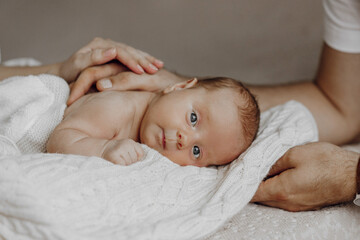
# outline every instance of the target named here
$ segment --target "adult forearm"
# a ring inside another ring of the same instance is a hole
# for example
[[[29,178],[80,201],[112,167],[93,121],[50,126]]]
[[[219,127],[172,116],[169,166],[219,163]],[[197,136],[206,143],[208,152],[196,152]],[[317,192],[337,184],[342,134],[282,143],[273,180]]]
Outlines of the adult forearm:
[[[347,124],[346,118],[339,112],[322,92],[315,83],[309,82],[305,83],[298,83],[289,85],[266,87],[250,87],[250,89],[257,97],[261,111],[264,111],[274,106],[285,103],[286,101],[295,100],[304,104],[312,113],[317,123],[320,141],[325,141],[337,144],[341,144],[351,140],[354,136],[354,134]]]
[[[46,65],[31,67],[12,67],[0,66],[0,80],[2,80],[9,77],[16,76],[35,75],[45,73],[51,74],[58,75],[59,71],[59,64],[49,64],[51,65]]]
[[[352,54],[342,53],[332,49],[324,44],[324,48],[315,82],[299,83],[289,85],[262,87],[250,87],[250,89],[258,98],[260,107],[262,111],[274,106],[293,99],[303,103],[313,114],[318,125],[320,138],[321,141],[327,141],[336,144],[342,144],[350,141],[356,137],[360,132],[360,106],[358,101],[360,89],[360,83],[359,79],[360,73],[360,54]]]

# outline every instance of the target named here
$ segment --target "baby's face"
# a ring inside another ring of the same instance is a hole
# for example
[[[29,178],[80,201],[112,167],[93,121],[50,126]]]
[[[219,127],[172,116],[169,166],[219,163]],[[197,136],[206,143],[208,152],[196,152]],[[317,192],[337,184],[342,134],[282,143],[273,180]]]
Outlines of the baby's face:
[[[228,163],[235,159],[240,153],[244,151],[246,145],[244,135],[235,100],[239,101],[235,93],[228,89],[222,89],[211,91],[201,88],[174,91],[163,95],[151,103],[145,115],[140,128],[140,141],[150,147],[155,149],[174,162],[180,165],[192,165],[199,166],[220,165]]]

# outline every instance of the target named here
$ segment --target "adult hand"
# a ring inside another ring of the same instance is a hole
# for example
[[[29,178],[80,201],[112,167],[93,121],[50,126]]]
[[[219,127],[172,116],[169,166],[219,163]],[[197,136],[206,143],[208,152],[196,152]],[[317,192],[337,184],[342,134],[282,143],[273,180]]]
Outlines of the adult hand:
[[[354,198],[356,191],[356,168],[359,157],[359,153],[348,151],[334,145],[327,143],[311,143],[292,148],[284,154],[271,169],[267,179],[261,183],[252,201],[258,203],[291,211],[300,211],[318,209],[322,207],[339,203],[350,201]]]
[[[89,67],[103,64],[113,60],[117,60],[123,64],[132,71],[138,74],[146,72],[151,74],[157,72],[159,68],[163,67],[163,62],[153,57],[146,53],[121,43],[115,42],[108,39],[96,38],[88,44],[76,52],[67,60],[59,64],[58,65],[58,75],[63,78],[69,83],[75,80],[79,76],[80,72]]]
[[[91,67],[84,70],[80,75],[72,87],[70,95],[67,104],[70,105],[79,98],[88,92],[92,85],[96,82],[96,86],[99,91],[116,90],[134,90],[155,91],[159,91],[174,83],[183,81],[187,79],[186,77],[182,77],[165,70],[161,70],[154,74],[145,74],[139,75],[129,71],[125,66],[118,63],[112,63],[114,62],[103,65]]]

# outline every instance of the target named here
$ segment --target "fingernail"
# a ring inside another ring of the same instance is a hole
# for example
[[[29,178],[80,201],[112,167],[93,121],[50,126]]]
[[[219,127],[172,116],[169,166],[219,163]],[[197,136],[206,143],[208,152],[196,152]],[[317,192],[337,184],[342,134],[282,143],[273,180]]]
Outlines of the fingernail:
[[[164,62],[160,60],[155,60],[156,64],[160,65],[164,65]]]
[[[109,49],[104,52],[104,56],[107,56],[105,57],[113,55],[115,53],[116,49],[114,48],[110,48],[112,49]]]
[[[100,82],[101,86],[105,89],[111,88],[112,87],[112,83],[111,80],[107,79],[104,79],[100,80]]]
[[[136,66],[139,71],[143,73],[144,73],[144,69],[139,65]]]
[[[158,71],[158,68],[152,64],[149,64],[149,67],[154,70],[157,71]]]

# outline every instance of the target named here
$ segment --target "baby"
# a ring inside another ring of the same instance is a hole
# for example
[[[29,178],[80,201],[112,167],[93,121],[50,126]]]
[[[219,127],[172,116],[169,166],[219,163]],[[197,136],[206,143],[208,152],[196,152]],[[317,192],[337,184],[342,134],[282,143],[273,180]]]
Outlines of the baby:
[[[256,136],[259,124],[259,110],[255,98],[241,83],[229,78],[212,78],[199,81],[195,78],[168,87],[160,93],[131,91],[107,91],[85,95],[66,109],[63,120],[52,133],[47,144],[47,151],[51,153],[80,154],[80,155],[101,157],[116,164],[129,165],[141,159],[143,155],[143,151],[139,143],[143,143],[156,150],[174,162],[182,166],[191,165],[202,167],[213,165],[223,165],[232,161],[248,148]]]

